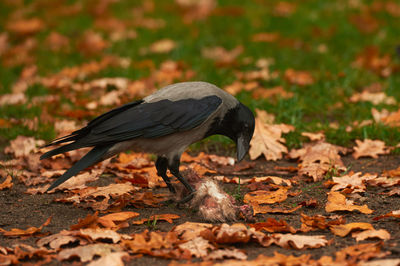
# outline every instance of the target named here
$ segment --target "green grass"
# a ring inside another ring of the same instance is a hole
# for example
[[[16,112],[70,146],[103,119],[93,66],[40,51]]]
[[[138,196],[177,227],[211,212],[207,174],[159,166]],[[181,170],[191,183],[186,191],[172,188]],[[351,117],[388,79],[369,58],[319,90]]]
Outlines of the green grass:
[[[173,0],[155,1],[154,10],[143,11],[143,17],[164,20],[165,28],[151,29],[135,25],[134,10],[143,9],[143,1],[116,1],[107,9],[108,15],[127,21],[128,27],[137,31],[137,38],[112,42],[101,54],[87,55],[76,49],[83,32],[92,29],[107,37],[107,32],[95,28],[95,13],[92,1],[82,1],[83,10],[73,15],[52,16],[51,5],[36,5],[34,1],[25,1],[30,7],[29,16],[42,18],[46,26],[42,31],[32,36],[38,43],[33,51],[39,74],[43,76],[52,75],[64,68],[99,59],[106,54],[129,58],[134,63],[129,68],[109,67],[87,78],[87,80],[103,77],[126,77],[134,80],[147,78],[152,74],[150,69],[139,67],[141,61],[150,60],[156,68],[166,60],[182,61],[186,67],[195,71],[195,80],[204,80],[223,87],[236,80],[235,72],[256,69],[254,63],[258,58],[273,58],[275,62],[269,69],[281,73],[277,79],[259,82],[265,88],[281,85],[295,95],[290,99],[253,99],[249,92],[241,92],[236,96],[253,110],[259,108],[275,114],[277,123],[287,123],[296,126],[295,131],[285,135],[288,148],[299,147],[308,140],[300,135],[305,131],[324,131],[330,143],[348,146],[354,145],[354,139],[381,139],[389,145],[400,143],[400,131],[396,128],[375,124],[346,132],[346,127],[357,121],[372,119],[370,103],[351,103],[347,100],[353,93],[362,91],[364,87],[380,81],[386,93],[400,101],[400,77],[397,72],[388,77],[382,77],[370,70],[353,68],[352,63],[367,46],[376,45],[382,54],[389,54],[393,64],[400,64],[396,51],[400,29],[397,18],[382,11],[371,11],[372,16],[379,21],[379,28],[370,34],[361,33],[351,21],[351,17],[360,13],[361,9],[348,6],[347,1],[297,0],[292,1],[297,7],[294,13],[286,17],[274,16],[275,1],[218,1],[218,11],[237,9],[239,14],[214,14],[205,19],[183,24],[182,13]],[[7,120],[40,117],[41,108],[28,103],[33,96],[61,93],[52,89],[33,84],[27,91],[28,104],[22,105],[0,107],[0,118]],[[216,66],[213,60],[206,59],[200,54],[205,47],[222,46],[229,50],[241,45],[245,48],[234,65],[221,67]],[[52,126],[41,123],[37,132],[20,125],[0,130],[0,135],[11,140],[20,134],[40,137],[48,140],[54,136]],[[12,67],[0,66],[0,94],[10,93],[12,86],[18,79],[24,66],[18,65]],[[287,68],[310,71],[316,82],[308,87],[289,84],[282,76]],[[62,52],[50,52],[44,42],[51,31],[59,32],[70,39],[70,49]],[[173,39],[177,44],[177,48],[167,54],[141,54],[140,50],[163,38]],[[265,43],[252,41],[253,34],[262,32],[278,32],[285,44],[277,42]],[[19,7],[0,3],[0,31],[6,31],[9,16]],[[221,137],[213,137],[191,147],[195,149],[208,145],[218,149],[215,142],[230,146],[232,141]],[[19,45],[24,38],[11,33],[8,38],[11,46]],[[377,105],[377,109],[397,110],[397,106]],[[324,54],[317,50],[320,45],[326,46],[327,50]],[[339,125],[338,130],[329,126],[333,121]],[[243,64],[245,58],[251,58],[253,63]],[[65,99],[63,94],[63,100],[75,105],[73,99]],[[73,5],[78,1],[66,1],[65,5]],[[369,7],[372,1],[360,1]],[[84,97],[91,97],[89,92]]]

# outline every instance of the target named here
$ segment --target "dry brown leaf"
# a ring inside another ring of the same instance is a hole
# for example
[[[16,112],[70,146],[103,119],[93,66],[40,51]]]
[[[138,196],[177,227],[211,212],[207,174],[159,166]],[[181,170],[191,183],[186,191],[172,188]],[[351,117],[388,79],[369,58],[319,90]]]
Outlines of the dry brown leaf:
[[[351,223],[347,224],[335,225],[330,226],[330,230],[336,235],[343,237],[347,235],[351,232],[355,230],[374,230],[373,226],[371,224],[367,223],[357,222],[359,223]]]
[[[372,186],[389,187],[400,185],[400,176],[395,177],[391,177],[381,176],[382,177],[378,177],[371,179],[367,180],[367,183]]]
[[[94,214],[89,214],[83,219],[78,218],[78,224],[72,225],[70,227],[71,230],[77,230],[83,228],[97,228],[98,214],[97,210]]]
[[[215,0],[198,0],[194,1],[190,0],[175,0],[179,7],[183,10],[184,14],[183,18],[185,23],[190,23],[197,20],[201,20],[207,18],[217,6],[217,1]]]
[[[291,69],[287,69],[285,72],[284,76],[286,80],[292,84],[300,85],[301,86],[305,86],[313,84],[315,82],[314,79],[310,73],[306,71],[298,71]]]
[[[223,249],[219,249],[211,251],[208,255],[203,258],[205,260],[210,260],[212,261],[226,259],[230,258],[231,259],[242,260],[246,260],[247,258],[247,256],[245,252],[241,250],[237,249],[231,249],[225,248]]]
[[[3,229],[0,228],[0,233],[1,233],[5,236],[16,236],[20,237],[25,236],[31,236],[35,234],[40,232],[43,228],[44,227],[48,225],[51,221],[51,218],[53,217],[49,217],[40,227],[29,227],[29,228],[25,230],[19,229],[14,228],[9,231],[7,231]]]
[[[385,104],[389,105],[393,105],[397,103],[395,98],[392,96],[388,96],[383,92],[371,92],[364,90],[364,91],[360,93],[356,93],[351,96],[350,101],[353,102],[367,101],[372,103],[373,105],[377,105],[382,103]]]
[[[86,266],[105,266],[103,265],[112,266],[121,266],[125,265],[123,258],[129,258],[129,253],[125,252],[114,252],[103,255],[101,258],[91,262]]]
[[[363,261],[358,265],[363,266],[396,266],[400,265],[400,259],[381,259],[379,260]]]
[[[256,110],[257,115],[255,129],[253,137],[250,143],[250,149],[249,151],[250,159],[253,160],[257,158],[263,154],[266,160],[275,160],[283,158],[283,153],[287,153],[288,151],[286,147],[281,143],[285,143],[285,139],[282,137],[282,133],[287,133],[294,130],[293,126],[282,124],[268,124],[262,121],[263,117],[269,116],[266,112],[262,110]]]
[[[312,141],[323,141],[325,140],[325,136],[324,133],[320,132],[318,133],[306,132],[302,132],[301,135],[307,137]]]
[[[173,214],[160,214],[158,215],[153,215],[148,218],[144,218],[140,220],[138,220],[132,221],[132,224],[142,224],[148,221],[159,221],[161,220],[166,221],[169,223],[173,223],[174,218],[175,219],[179,219],[180,217],[179,215]]]
[[[202,53],[203,57],[214,60],[218,65],[222,65],[223,66],[233,64],[238,56],[243,52],[243,48],[242,46],[238,46],[231,50],[232,51],[228,51],[224,48],[219,46],[218,47],[208,48],[203,48]]]
[[[268,205],[260,205],[256,202],[252,202],[250,203],[253,209],[253,215],[255,216],[256,214],[275,213],[290,213],[294,212],[302,207],[301,205],[293,208],[291,209],[272,208]]]
[[[209,243],[209,241],[201,237],[197,237],[195,238],[190,240],[184,243],[178,245],[179,248],[185,250],[189,251],[190,254],[198,258],[204,257],[208,255],[208,251],[211,250],[215,249],[215,247]]]
[[[87,244],[87,241],[82,240],[84,239],[79,239],[75,236],[71,235],[71,231],[62,230],[60,233],[55,234],[45,237],[39,239],[36,243],[39,247],[43,247],[49,244],[50,248],[58,250],[61,246],[78,241],[79,241],[81,246]]]
[[[317,235],[309,236],[304,235],[282,234],[274,234],[272,235],[275,241],[274,243],[282,247],[287,248],[292,248],[300,250],[310,248],[319,248],[327,245],[328,241],[325,236],[321,235]]]
[[[387,77],[392,74],[393,69],[393,65],[391,57],[389,53],[382,55],[378,47],[374,46],[369,46],[364,49],[361,53],[357,55],[356,59],[352,65],[358,68],[362,68],[370,70],[378,74],[383,77]]]
[[[0,98],[0,106],[11,105],[22,104],[26,103],[27,99],[24,93],[20,92],[19,93],[5,94],[1,95]]]
[[[12,182],[12,178],[9,174],[6,179],[5,179],[3,183],[0,184],[0,190],[9,189],[7,188],[12,188],[13,184]]]
[[[386,214],[373,218],[373,220],[380,220],[380,219],[389,217],[400,218],[400,210],[394,210],[396,211],[392,211]]]
[[[211,228],[213,226],[212,224],[204,223],[185,222],[185,223],[176,226],[170,231],[175,232],[179,235],[181,239],[186,240],[191,240],[195,238],[200,235],[200,234],[203,230]]]
[[[36,140],[36,139],[32,137],[18,136],[17,138],[11,141],[10,142],[10,146],[6,147],[4,151],[6,153],[10,153],[14,155],[16,157],[24,157],[29,155],[30,153],[38,151],[38,147],[43,145],[46,143],[42,140]]]
[[[400,196],[400,187],[395,187],[397,188],[394,188],[390,191],[388,193],[389,196],[393,196],[395,195]]]
[[[337,262],[343,264],[351,265],[356,263],[358,261],[367,261],[373,258],[380,258],[388,255],[388,252],[381,252],[381,248],[384,242],[375,242],[377,243],[372,243],[360,244],[352,246],[347,247],[335,253]]]
[[[170,39],[164,39],[157,41],[150,45],[149,51],[153,53],[168,53],[172,51],[172,50],[176,48],[176,42]]]
[[[121,212],[113,213],[100,217],[99,217],[97,221],[102,225],[107,228],[113,228],[117,227],[116,221],[118,223],[124,222],[132,218],[139,216],[139,213],[127,211],[128,212]]]
[[[88,262],[92,260],[96,256],[104,257],[105,256],[112,253],[117,252],[121,252],[122,248],[118,245],[106,244],[92,244],[84,246],[79,246],[74,248],[64,249],[60,251],[57,257],[58,260],[63,261],[61,260],[66,260],[72,257],[77,257],[79,258],[81,262]]]
[[[282,86],[276,86],[278,87],[268,88],[269,89],[261,88],[254,89],[252,95],[254,99],[263,99],[278,98],[283,98],[285,99],[292,98],[294,94],[292,92],[288,92],[284,90]]]
[[[361,157],[367,157],[378,158],[378,155],[387,154],[391,153],[387,147],[386,147],[384,142],[380,140],[375,140],[365,139],[364,141],[356,140],[355,139],[357,146],[354,147],[355,152],[351,155],[356,159],[357,159]]]
[[[272,218],[267,218],[267,222],[261,222],[247,225],[251,227],[258,231],[264,230],[270,233],[279,232],[283,232],[296,233],[297,231],[296,229],[289,225],[286,221],[282,220],[278,221]]]
[[[350,173],[346,175],[339,177],[332,177],[332,180],[335,185],[331,188],[331,191],[345,190],[343,189],[350,190],[352,194],[353,193],[365,192],[366,188],[365,184],[364,183],[366,179],[361,176],[363,174],[360,172],[354,174]]]
[[[244,197],[243,201],[246,203],[250,203],[254,202],[257,204],[271,204],[285,201],[287,199],[288,193],[288,188],[286,187],[280,187],[278,190],[274,191],[270,191],[260,190],[247,193]]]
[[[273,241],[271,237],[268,236],[261,232],[257,231],[253,228],[247,229],[246,225],[237,223],[231,225],[225,224],[214,226],[210,229],[205,229],[207,230],[202,231],[200,235],[204,238],[212,242],[215,242],[221,244],[246,243],[253,241],[265,247],[271,245]]]
[[[341,217],[335,220],[327,221],[325,216],[319,215],[312,216],[308,216],[302,213],[301,214],[301,220],[302,224],[300,230],[303,232],[307,232],[313,230],[318,230],[316,229],[324,230],[329,227],[335,225],[343,224],[345,222],[343,218]]]
[[[78,49],[85,54],[91,55],[100,53],[102,51],[109,45],[107,41],[106,42],[100,34],[100,33],[92,31],[93,30],[87,30],[83,35],[78,44]]]
[[[273,14],[276,16],[284,17],[288,17],[294,13],[297,9],[297,5],[298,4],[289,2],[283,1],[278,1],[275,5],[273,10]]]
[[[280,33],[278,32],[259,32],[261,33],[257,33],[251,36],[253,37],[251,38],[253,42],[276,42],[280,37]]]
[[[109,229],[91,228],[87,228],[83,229],[79,229],[79,235],[90,239],[94,241],[99,240],[97,239],[111,240],[114,244],[119,242],[121,239],[121,235],[114,231]]]
[[[44,28],[44,24],[42,20],[38,18],[31,18],[29,19],[22,19],[14,21],[9,21],[9,22],[6,27],[8,31],[21,35],[27,35],[34,34],[40,31]]]
[[[369,209],[367,205],[357,206],[359,205],[355,205],[350,201],[345,199],[347,198],[339,192],[329,192],[328,195],[328,201],[325,207],[326,212],[343,211],[352,211],[357,210],[365,214],[370,214],[374,211],[370,209]]]
[[[146,230],[141,233],[131,235],[133,239],[131,240],[124,240],[123,245],[130,249],[130,251],[134,253],[138,253],[151,254],[152,251],[157,250],[163,248],[172,248],[175,244],[179,242],[177,234],[174,232],[163,233],[159,232],[149,232]]]
[[[356,238],[357,243],[359,241],[360,241],[373,238],[377,238],[383,240],[389,240],[391,236],[389,232],[387,230],[383,229],[375,230],[376,229],[372,229],[370,230],[366,230],[362,232],[356,232],[352,234],[352,237]]]

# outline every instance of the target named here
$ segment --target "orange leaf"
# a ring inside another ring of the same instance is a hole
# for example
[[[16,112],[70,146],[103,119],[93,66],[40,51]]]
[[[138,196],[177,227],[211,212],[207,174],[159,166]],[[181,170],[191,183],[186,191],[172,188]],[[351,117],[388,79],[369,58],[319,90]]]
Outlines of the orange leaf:
[[[390,151],[385,147],[385,143],[383,141],[379,140],[375,140],[365,139],[364,141],[356,140],[357,147],[354,147],[355,153],[354,151],[353,156],[356,160],[357,159],[361,157],[367,157],[378,158],[379,153],[380,154],[388,154]]]
[[[9,231],[7,231],[3,229],[0,228],[0,232],[3,233],[4,236],[31,236],[39,232],[43,229],[43,227],[48,225],[51,221],[51,218],[53,217],[49,217],[40,227],[29,227],[29,228],[25,230],[19,229],[14,228]]]
[[[117,224],[114,222],[123,222],[129,219],[139,216],[139,213],[133,212],[119,212],[117,213],[112,213],[98,218],[98,222],[104,226],[105,227],[112,228],[117,227]]]
[[[336,235],[343,237],[355,230],[372,230],[374,229],[372,225],[368,223],[348,223],[350,224],[338,225],[334,225],[330,227],[330,230]]]
[[[260,190],[252,192],[247,193],[244,197],[244,202],[246,203],[250,203],[254,202],[258,204],[271,204],[284,201],[287,199],[288,189],[287,187],[280,187],[278,190],[274,191],[270,191]]]
[[[353,204],[352,202],[346,200],[346,197],[339,192],[329,192],[328,195],[328,201],[325,207],[326,212],[343,211],[352,211],[357,210],[365,214],[370,214],[374,211],[370,209],[369,209],[367,205],[358,206]]]
[[[173,223],[173,219],[179,219],[180,217],[179,215],[173,214],[162,214],[158,215],[153,215],[148,218],[145,218],[140,220],[132,221],[132,224],[143,224],[144,222],[151,221],[156,221],[163,220],[168,222],[169,223]]]
[[[3,183],[0,184],[0,190],[7,189],[7,188],[11,188],[13,186],[12,179],[12,178],[9,174],[6,179]]]
[[[355,237],[357,242],[360,241],[367,239],[374,238],[378,238],[384,240],[389,240],[391,236],[390,237],[390,233],[387,230],[383,229],[378,230],[372,229],[371,230],[367,230],[362,232],[357,232],[352,234],[352,237]]]

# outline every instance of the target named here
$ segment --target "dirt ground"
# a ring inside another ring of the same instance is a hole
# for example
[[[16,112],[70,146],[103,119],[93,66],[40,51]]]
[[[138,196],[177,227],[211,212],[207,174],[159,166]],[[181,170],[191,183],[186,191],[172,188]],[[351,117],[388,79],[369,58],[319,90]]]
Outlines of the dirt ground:
[[[94,212],[90,210],[63,203],[59,203],[52,201],[61,195],[61,193],[39,195],[29,195],[24,193],[27,188],[22,184],[17,183],[9,190],[0,191],[0,228],[8,230],[15,228],[25,229],[31,226],[40,226],[48,217],[52,215],[52,222],[42,230],[45,232],[56,233],[77,223],[79,218],[83,218]],[[382,188],[368,187],[367,192],[363,194],[364,203],[375,212],[369,215],[356,212],[341,212],[347,222],[364,222],[371,223],[375,229],[387,229],[391,235],[391,240],[384,242],[383,250],[392,253],[385,258],[400,258],[400,231],[399,220],[391,218],[374,221],[373,218],[391,211],[400,209],[400,201],[398,196],[389,197],[381,193],[389,191]],[[299,196],[291,197],[280,205],[276,203],[275,207],[293,207],[294,205],[309,199],[316,199],[318,203],[315,208],[308,208],[304,207],[290,214],[259,214],[255,217],[257,222],[264,221],[270,217],[280,220],[284,220],[294,227],[299,228],[301,224],[300,219],[300,212],[310,216],[315,214],[330,215],[324,210],[327,199],[326,194],[329,190],[320,183],[307,183],[302,181],[294,188],[303,192]],[[235,245],[236,247],[245,251],[248,255],[248,260],[255,259],[260,253],[271,257],[275,251],[296,256],[304,254],[311,254],[313,259],[317,259],[324,255],[335,257],[336,251],[351,245],[359,244],[349,235],[345,237],[335,236],[328,230],[310,232],[307,234],[325,234],[328,240],[333,239],[333,243],[325,247],[314,249],[300,250],[286,249],[275,246],[264,248],[256,244]],[[146,208],[138,209],[131,206],[125,207],[124,211],[132,211],[139,212],[141,217],[148,217],[154,214],[176,214],[182,217],[171,224],[163,221],[158,221],[155,229],[151,229],[148,225],[133,225],[120,231],[122,233],[137,233],[147,229],[153,230],[168,231],[174,226],[188,221],[197,222],[204,222],[195,213],[184,208],[179,210],[175,205],[166,205],[155,208]],[[342,158],[346,166],[355,172],[372,173],[381,173],[385,170],[396,169],[400,164],[400,156],[390,155],[381,156],[377,159],[364,159],[354,160],[350,155]],[[245,170],[243,177],[271,175],[275,166],[296,166],[296,162],[292,161],[282,160],[275,162],[268,162],[263,159],[259,159],[251,170]],[[130,261],[127,265],[167,265],[171,260],[144,256]],[[33,245],[38,238],[30,237],[23,239],[0,236],[0,246],[10,247],[18,243],[25,243]],[[103,177],[93,185],[105,185],[113,182],[113,177]],[[238,185],[228,184],[223,184],[224,191],[231,192],[236,189]],[[155,193],[168,192],[163,188],[155,189]],[[289,179],[293,177],[290,173],[279,176]],[[242,184],[241,193],[245,194],[247,190],[246,186]],[[377,242],[377,240],[363,241],[360,243]],[[54,264],[60,264],[60,262],[53,261]],[[78,261],[68,261],[73,263]]]

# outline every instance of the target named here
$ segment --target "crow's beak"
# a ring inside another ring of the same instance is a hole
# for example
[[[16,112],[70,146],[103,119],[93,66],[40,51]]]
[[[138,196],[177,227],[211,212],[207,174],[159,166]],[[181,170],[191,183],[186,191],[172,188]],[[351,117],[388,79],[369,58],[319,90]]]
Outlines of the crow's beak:
[[[237,157],[238,161],[241,161],[244,157],[248,151],[249,149],[249,142],[241,133],[237,139]]]

